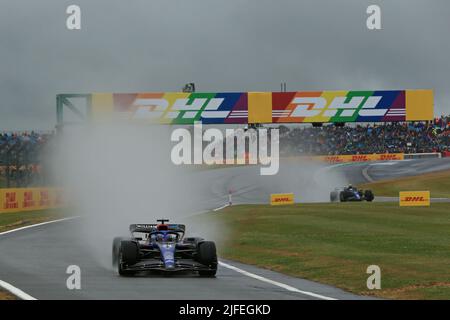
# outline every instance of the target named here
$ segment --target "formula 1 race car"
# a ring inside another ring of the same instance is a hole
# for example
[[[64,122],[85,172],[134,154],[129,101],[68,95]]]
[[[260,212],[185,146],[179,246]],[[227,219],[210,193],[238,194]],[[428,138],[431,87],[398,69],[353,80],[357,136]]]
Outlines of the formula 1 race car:
[[[197,272],[201,276],[213,277],[216,273],[218,264],[215,243],[211,241],[206,241],[202,238],[192,237],[188,237],[184,238],[185,230],[185,225],[179,224],[166,224],[169,220],[165,219],[161,219],[159,224],[134,224],[130,225],[131,238],[121,238],[117,237],[113,241],[112,258],[114,268],[121,276],[132,275],[139,271],[160,271],[166,274],[179,271],[184,271]],[[139,234],[143,236],[138,237]]]
[[[374,195],[372,191],[370,190],[359,190],[349,185],[349,186],[345,187],[341,190],[337,188],[333,191],[330,194],[330,201],[332,202],[341,201],[339,202],[354,201],[365,201],[363,200],[370,202],[374,200]]]

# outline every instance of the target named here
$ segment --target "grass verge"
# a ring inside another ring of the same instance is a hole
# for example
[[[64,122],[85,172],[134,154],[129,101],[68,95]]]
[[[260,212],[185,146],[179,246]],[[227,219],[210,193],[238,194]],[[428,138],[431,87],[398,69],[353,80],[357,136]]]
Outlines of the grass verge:
[[[360,188],[373,190],[375,196],[398,196],[400,191],[431,191],[431,197],[441,197],[450,198],[450,170],[437,172],[391,180],[383,180],[372,183],[363,184],[358,186]]]
[[[225,258],[243,262],[291,275],[333,285],[357,294],[397,299],[450,299],[450,293],[450,207],[450,203],[433,203],[431,207],[400,207],[395,203],[333,203],[328,204],[300,204],[276,207],[265,205],[244,205],[229,207],[218,213],[201,216],[199,223],[206,222],[213,228],[220,228],[227,231],[229,235],[218,244],[220,255]],[[369,265],[378,265],[381,269],[381,290],[368,290],[366,284],[368,276],[366,270]]]
[[[26,211],[22,212],[0,213],[0,232],[2,232],[13,229],[18,228],[25,226],[43,222],[56,219],[63,218],[62,209],[49,209],[47,210]]]

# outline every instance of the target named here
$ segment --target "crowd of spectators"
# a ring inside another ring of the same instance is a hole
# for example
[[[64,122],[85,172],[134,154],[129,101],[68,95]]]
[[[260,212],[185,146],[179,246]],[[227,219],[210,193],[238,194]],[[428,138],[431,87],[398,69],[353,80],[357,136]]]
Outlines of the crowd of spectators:
[[[303,154],[312,155],[366,154],[377,153],[413,153],[450,152],[450,116],[443,116],[429,122],[392,123],[337,126],[332,124],[318,127],[289,128],[285,127],[280,130],[280,154],[291,155]]]
[[[357,154],[386,153],[418,153],[441,152],[445,156],[450,156],[450,116],[443,116],[428,122],[393,123],[363,124],[339,126],[331,124],[318,127],[294,127],[280,126],[280,156],[311,155],[334,155]],[[54,138],[54,133],[43,133],[33,132],[11,133],[0,133],[0,186],[19,187],[34,185],[42,185],[44,180],[41,170],[42,158],[46,151],[45,147]]]
[[[8,132],[0,133],[0,186],[15,187],[20,187],[32,185],[34,183],[42,183],[40,166],[41,158],[45,146],[52,137],[54,133],[40,133],[32,131],[33,132]]]

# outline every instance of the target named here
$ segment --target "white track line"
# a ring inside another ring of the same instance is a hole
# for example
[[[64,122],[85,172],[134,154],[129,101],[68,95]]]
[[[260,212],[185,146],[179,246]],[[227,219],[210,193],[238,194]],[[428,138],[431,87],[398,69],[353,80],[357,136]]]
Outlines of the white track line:
[[[4,289],[19,298],[23,300],[37,300],[37,299],[21,290],[8,283],[4,281],[0,280],[0,287]],[[48,224],[65,221],[75,219],[80,217],[78,216],[74,216],[76,217],[72,217],[54,220],[45,222],[22,227],[3,232],[0,233],[0,236],[3,235],[18,231]]]
[[[291,286],[272,280],[266,278],[246,271],[226,263],[219,261],[219,265],[235,271],[249,277],[277,286],[289,291],[298,293],[325,300],[338,300],[335,298],[329,297],[322,295],[306,291],[303,291]]]
[[[0,236],[3,235],[18,231],[35,227],[48,224],[70,220],[75,219],[80,217],[78,216],[74,216],[76,217],[62,218],[64,219],[53,220],[41,223],[34,224],[18,228],[10,230],[3,232],[0,233]]]
[[[0,280],[0,287],[11,293],[17,297],[23,300],[37,300],[37,299],[30,295],[15,287],[8,283],[4,281]]]
[[[368,173],[368,169],[371,167],[369,166],[365,167],[362,171],[362,174],[366,180],[370,182],[374,182],[375,181]]]
[[[217,208],[213,209],[213,211],[218,211],[223,209],[231,205],[228,204],[226,204],[222,206]]]
[[[371,166],[377,166],[390,165],[394,165],[398,163],[399,162],[380,162],[378,163],[372,163],[368,165]]]

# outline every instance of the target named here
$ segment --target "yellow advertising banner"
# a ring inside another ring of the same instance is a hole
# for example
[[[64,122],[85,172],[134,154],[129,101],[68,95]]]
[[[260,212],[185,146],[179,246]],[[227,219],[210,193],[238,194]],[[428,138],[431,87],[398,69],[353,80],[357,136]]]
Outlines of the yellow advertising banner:
[[[317,156],[312,158],[314,159],[331,163],[336,163],[359,162],[379,161],[400,160],[404,160],[404,153],[387,153],[385,154],[368,154],[346,155],[339,155]]]
[[[0,189],[0,213],[26,211],[46,209],[59,207],[63,205],[62,196],[62,190],[58,188],[8,188],[4,189]]]
[[[430,191],[401,191],[399,194],[399,205],[402,206],[430,206]]]
[[[270,204],[273,205],[283,205],[294,204],[294,194],[292,193],[287,193],[285,194],[271,194],[270,200]]]

